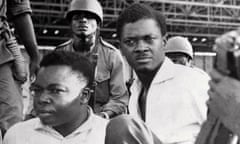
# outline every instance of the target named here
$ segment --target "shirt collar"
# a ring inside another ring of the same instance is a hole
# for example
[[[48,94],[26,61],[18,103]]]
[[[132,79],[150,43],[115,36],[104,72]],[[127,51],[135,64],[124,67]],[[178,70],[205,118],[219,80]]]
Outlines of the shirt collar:
[[[155,76],[151,84],[161,83],[169,80],[174,78],[174,76],[175,64],[167,57],[165,57],[163,64],[161,66]],[[138,90],[136,91],[141,91],[142,85],[142,83],[138,77],[135,71],[134,71],[133,75],[134,79],[133,85],[136,85],[130,88],[133,89],[133,87],[137,88]]]
[[[163,64],[162,64],[154,78],[152,82],[152,84],[157,83],[163,82],[173,78],[174,76],[174,68],[175,64],[167,57],[165,57]]]
[[[70,134],[69,133],[69,137],[71,135],[75,135],[79,133],[81,133],[85,131],[87,131],[91,129],[92,129],[94,122],[93,124],[94,118],[94,114],[91,108],[89,106],[88,109],[88,116],[87,120],[74,131]],[[47,125],[44,125],[38,117],[38,120],[34,128],[35,130],[40,131],[44,131],[50,133],[59,133],[51,127]]]

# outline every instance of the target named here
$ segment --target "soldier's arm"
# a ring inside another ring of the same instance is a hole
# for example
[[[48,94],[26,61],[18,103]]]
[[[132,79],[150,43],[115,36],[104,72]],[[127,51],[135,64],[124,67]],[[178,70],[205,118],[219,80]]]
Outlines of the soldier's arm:
[[[13,22],[15,26],[17,32],[22,42],[25,47],[26,50],[30,57],[30,73],[32,74],[36,72],[36,71],[39,67],[39,63],[40,59],[39,52],[37,48],[37,43],[34,30],[32,21],[29,13],[25,13],[18,15],[13,18]]]

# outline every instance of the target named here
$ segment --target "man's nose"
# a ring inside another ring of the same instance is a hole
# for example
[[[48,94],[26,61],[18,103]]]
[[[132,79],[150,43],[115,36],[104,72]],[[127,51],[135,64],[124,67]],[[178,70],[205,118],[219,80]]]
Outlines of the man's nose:
[[[39,104],[47,104],[51,103],[51,100],[50,96],[49,96],[47,91],[46,90],[42,92],[41,95],[37,96],[39,97],[38,100]]]
[[[81,15],[79,15],[79,20],[82,22],[87,22],[87,17],[83,14]]]
[[[146,51],[150,48],[148,48],[148,44],[145,44],[147,43],[142,40],[139,40],[137,43],[137,45],[135,49],[135,52],[139,52]]]

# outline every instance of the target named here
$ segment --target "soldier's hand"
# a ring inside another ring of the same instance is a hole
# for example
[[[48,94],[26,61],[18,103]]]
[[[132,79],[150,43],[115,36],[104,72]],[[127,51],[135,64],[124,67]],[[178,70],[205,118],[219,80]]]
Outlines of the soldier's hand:
[[[230,77],[222,75],[214,69],[210,74],[210,75],[212,79],[209,83],[210,87],[210,90],[208,91],[210,98],[208,102],[208,106],[210,111],[223,122],[224,125],[235,133],[237,133],[240,137],[240,81],[234,79]]]
[[[37,73],[40,67],[39,65],[39,61],[31,61],[30,64],[29,73],[30,71],[30,81],[33,82],[35,80],[36,76]]]

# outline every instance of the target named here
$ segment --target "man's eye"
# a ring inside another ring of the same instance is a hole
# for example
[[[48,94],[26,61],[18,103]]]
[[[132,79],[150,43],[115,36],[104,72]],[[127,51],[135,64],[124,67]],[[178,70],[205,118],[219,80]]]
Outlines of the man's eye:
[[[40,88],[34,87],[30,87],[30,91],[40,91],[42,89]]]
[[[32,96],[40,94],[44,91],[42,88],[36,87],[30,87],[30,91],[31,95],[34,95]]]
[[[60,94],[66,92],[65,90],[57,88],[50,88],[52,89],[48,89],[49,93],[54,94]]]
[[[72,17],[72,20],[79,20],[81,18],[79,16],[75,15]]]
[[[136,41],[131,39],[126,39],[128,40],[124,40],[124,44],[130,47],[132,47],[136,45]]]
[[[152,43],[156,38],[157,37],[149,36],[145,36],[144,39],[147,43]]]

